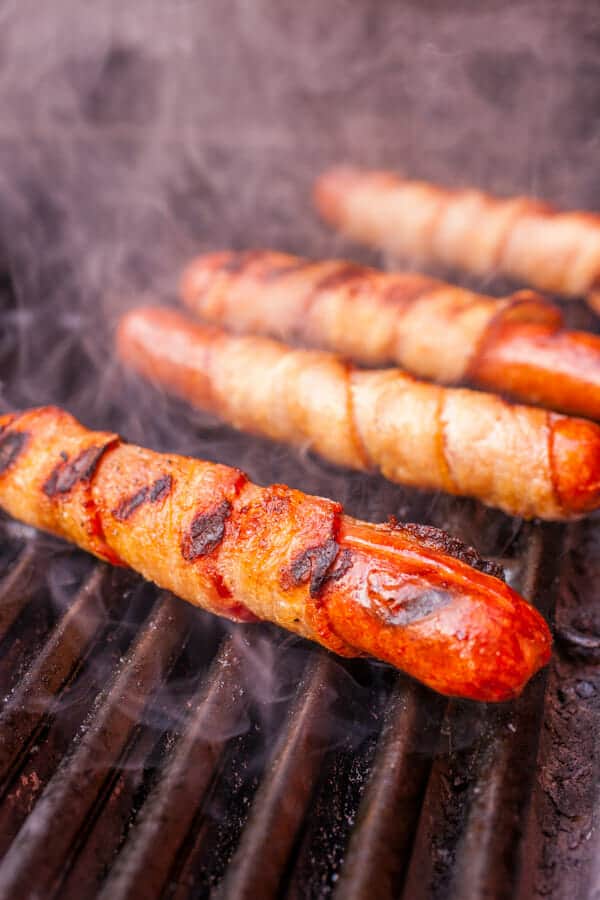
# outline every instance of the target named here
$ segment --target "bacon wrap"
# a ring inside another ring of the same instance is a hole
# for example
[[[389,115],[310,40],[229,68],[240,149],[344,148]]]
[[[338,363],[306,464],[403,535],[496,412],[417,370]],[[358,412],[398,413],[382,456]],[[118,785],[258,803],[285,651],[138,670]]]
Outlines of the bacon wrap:
[[[527,406],[511,405],[494,395],[463,389],[452,389],[421,382],[396,369],[366,371],[354,368],[328,352],[298,350],[265,338],[235,335],[193,323],[176,312],[152,308],[134,311],[122,319],[117,336],[120,357],[138,372],[199,407],[210,410],[237,428],[312,449],[337,464],[357,469],[377,470],[393,481],[424,489],[471,496],[514,515],[552,519],[576,518],[600,506],[600,426]]]
[[[418,376],[446,384],[471,383],[556,410],[600,419],[600,336],[566,330],[559,309],[529,290],[499,300],[416,274],[387,273],[341,260],[316,262],[268,250],[240,252],[220,252],[199,257],[187,267],[181,282],[181,294],[186,304],[196,315],[236,331],[262,334],[323,347],[372,366],[396,362]]]
[[[385,171],[368,171],[340,166],[325,173],[316,181],[315,201],[323,217],[353,239],[381,248],[395,255],[422,263],[433,261],[479,275],[500,272],[538,289],[573,297],[597,291],[600,281],[600,215],[591,212],[563,211],[529,197],[520,196],[504,199],[472,189],[448,190],[430,183],[405,179]]]
[[[398,666],[443,693],[485,700],[504,700],[519,693],[525,683],[549,659],[551,639],[543,617],[498,578],[496,568],[438,530],[415,526],[369,525],[345,516],[339,504],[278,485],[262,488],[250,483],[240,471],[214,463],[158,453],[124,443],[115,434],[88,431],[64,411],[50,407],[0,418],[0,505],[10,514],[68,539],[100,557],[117,559],[196,605],[235,620],[267,619],[346,656],[372,655]]]

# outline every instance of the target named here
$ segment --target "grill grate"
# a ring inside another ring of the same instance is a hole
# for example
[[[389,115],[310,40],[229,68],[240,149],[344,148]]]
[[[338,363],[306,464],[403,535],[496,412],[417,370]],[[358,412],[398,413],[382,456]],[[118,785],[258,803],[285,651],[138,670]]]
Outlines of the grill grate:
[[[205,897],[216,888],[220,897],[479,897],[535,896],[557,880],[557,867],[578,854],[581,884],[593,876],[593,812],[599,786],[589,734],[600,722],[597,704],[597,657],[583,587],[589,585],[587,564],[595,552],[591,526],[580,525],[567,531],[555,526],[527,526],[519,535],[510,564],[514,579],[526,594],[542,598],[548,614],[558,596],[557,625],[561,651],[549,676],[539,675],[518,702],[497,707],[444,699],[377,664],[346,663],[261,625],[231,629],[125,573],[94,563],[44,537],[18,542],[6,525],[3,536],[4,557],[9,560],[0,588],[4,648],[16,671],[2,670],[4,701],[0,716],[0,896]],[[47,569],[57,562],[76,571],[57,610]],[[266,659],[274,670],[273,699],[260,696],[253,688],[257,666]],[[576,826],[567,840],[561,829],[583,795]],[[567,758],[572,745],[582,769],[570,785]],[[574,704],[568,715],[576,724],[574,743],[568,728],[559,729],[565,705]],[[577,722],[583,705],[586,723]]]

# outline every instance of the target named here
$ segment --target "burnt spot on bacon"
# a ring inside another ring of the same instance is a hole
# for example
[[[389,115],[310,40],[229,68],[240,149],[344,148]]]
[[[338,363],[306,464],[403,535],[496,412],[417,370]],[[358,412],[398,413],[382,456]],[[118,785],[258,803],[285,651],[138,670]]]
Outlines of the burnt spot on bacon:
[[[232,507],[229,501],[225,500],[215,509],[209,513],[201,513],[193,519],[189,531],[183,538],[181,550],[184,559],[191,561],[208,554],[218,547],[224,536],[225,530],[225,524],[231,513]]]
[[[326,583],[331,580],[338,580],[345,574],[352,565],[352,557],[349,550],[345,550],[339,553],[339,546],[334,539],[330,538],[322,544],[311,547],[299,555],[283,573],[281,580],[282,585],[285,589],[303,584],[310,581],[310,594],[313,598],[318,597]],[[335,566],[331,568],[335,561]]]
[[[56,466],[43,486],[44,493],[51,498],[59,494],[69,493],[76,484],[89,482],[93,475],[100,459],[109,445],[105,444],[101,446],[92,446],[83,451],[70,462],[67,454],[61,452],[62,462]]]
[[[396,527],[407,532],[412,536],[418,539],[420,543],[431,549],[444,553],[465,563],[487,575],[495,577],[501,580],[505,580],[504,571],[501,566],[494,562],[483,558],[474,548],[465,544],[457,538],[451,536],[444,531],[431,526],[410,523],[399,525],[394,520],[390,520],[391,527]]]
[[[29,438],[29,433],[23,432],[10,431],[6,433],[0,433],[0,474],[4,473],[15,461],[24,448]]]
[[[143,487],[132,496],[123,500],[113,512],[113,516],[120,521],[126,521],[134,512],[138,508],[146,502],[155,503],[159,502],[167,497],[170,493],[172,489],[173,480],[170,475],[165,475],[156,480],[152,485]]]

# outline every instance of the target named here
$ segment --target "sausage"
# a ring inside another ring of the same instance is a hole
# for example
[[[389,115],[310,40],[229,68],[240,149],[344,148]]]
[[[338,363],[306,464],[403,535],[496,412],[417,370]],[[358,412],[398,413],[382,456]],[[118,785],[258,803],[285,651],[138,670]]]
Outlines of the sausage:
[[[389,274],[342,260],[316,262],[270,251],[252,251],[243,253],[223,252],[198,257],[186,269],[180,285],[184,302],[199,316],[238,331],[269,334],[282,339],[304,342],[336,351],[371,366],[395,362],[418,376],[446,384],[467,383],[570,414],[600,419],[600,337],[564,329],[560,310],[533,292],[523,291],[499,300],[416,274]]]
[[[503,199],[473,189],[447,190],[430,183],[405,179],[388,172],[362,170],[350,167],[338,167],[324,173],[317,181],[314,192],[315,202],[324,219],[354,239],[422,263],[431,261],[480,275],[499,272],[533,287],[570,297],[597,294],[600,283],[600,215],[592,212],[562,211],[530,197],[519,196]]]
[[[0,417],[0,506],[11,515],[74,542],[95,555],[130,567],[194,604],[236,621],[269,620],[347,657],[369,655],[394,664],[442,693],[489,701],[505,700],[519,693],[528,679],[549,660],[551,637],[543,617],[500,579],[496,568],[438,530],[419,526],[373,525],[345,516],[340,504],[279,485],[258,488],[238,469],[172,454],[162,454],[126,443],[113,433],[90,431],[59,408],[46,407]]]
[[[378,470],[389,479],[415,487],[471,496],[514,515],[552,519],[574,519],[600,506],[600,427],[588,421],[568,418],[541,409],[509,404],[495,395],[463,389],[446,388],[418,381],[398,370],[358,370],[335,355],[321,351],[298,350],[266,338],[231,335],[212,326],[200,326],[174,311],[153,308],[133,310],[120,321],[117,338],[118,352],[127,365],[188,401],[212,412],[239,429],[310,448],[335,463],[361,470]]]

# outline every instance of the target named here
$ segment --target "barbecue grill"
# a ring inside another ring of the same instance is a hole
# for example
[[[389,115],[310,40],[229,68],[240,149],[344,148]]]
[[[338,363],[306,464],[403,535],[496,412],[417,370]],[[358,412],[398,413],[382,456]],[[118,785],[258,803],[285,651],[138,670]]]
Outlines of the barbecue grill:
[[[538,21],[536,4],[499,5],[475,14],[462,3],[426,16],[420,6],[337,5],[330,18],[310,1],[302,9],[260,2],[254,11],[234,2],[200,12],[177,5],[172,21],[152,5],[139,4],[148,28],[110,2],[68,59],[59,40],[49,94],[64,101],[63,83],[81,82],[76,109],[67,103],[40,119],[33,103],[29,149],[16,112],[7,114],[0,156],[13,184],[1,180],[0,375],[3,401],[15,407],[52,402],[63,404],[90,426],[115,428],[134,441],[244,467],[259,484],[276,481],[343,501],[354,516],[379,521],[389,515],[443,527],[504,565],[511,582],[554,623],[555,657],[515,702],[493,706],[443,698],[381,664],[341,659],[267,625],[230,625],[28,527],[0,517],[0,897],[201,898],[463,898],[600,897],[600,765],[596,748],[600,725],[600,536],[597,519],[566,526],[520,523],[465,499],[419,494],[232,431],[126,378],[109,360],[113,316],[149,288],[168,298],[174,273],[191,252],[222,246],[270,245],[317,256],[348,254],[373,262],[319,226],[309,208],[307,186],[322,166],[343,156],[383,165],[402,158],[433,178],[462,179],[466,137],[454,141],[459,100],[443,111],[458,47],[465,47],[458,93],[483,124],[469,178],[491,187],[517,189],[538,178],[551,200],[591,206],[593,163],[592,95],[569,107],[580,78],[587,86],[598,37],[573,3],[558,4],[554,22]],[[198,83],[175,63],[184,31],[198,53],[196,73],[218,88],[219,104],[192,111],[189,131],[182,120]],[[531,81],[557,93],[533,112],[531,125],[550,138],[533,158],[521,133]],[[156,96],[170,64],[177,70],[181,96],[171,95],[172,117],[154,134]],[[506,116],[506,141],[517,148],[503,158],[493,127],[498,110]],[[402,96],[412,134],[389,118],[391,99]],[[158,167],[135,174],[150,134]],[[399,60],[393,41],[422,43],[422,53]],[[410,85],[427,63],[436,83],[421,78],[423,110]],[[576,326],[594,326],[592,317],[576,304],[567,312]],[[8,19],[7,46],[21,34],[23,11]],[[72,261],[96,244],[110,248],[83,266]],[[339,124],[329,121],[331,104],[348,104]],[[296,118],[308,130],[305,145],[295,144]],[[287,67],[293,71],[279,93],[271,86]],[[310,48],[319,36],[323,43],[318,66]],[[233,31],[242,58],[234,74]],[[216,46],[222,48],[220,76],[214,74]],[[326,29],[338,17],[337,44]],[[484,158],[498,166],[495,186]],[[517,86],[511,94],[505,79],[514,71]],[[582,135],[576,150],[570,142],[572,130]],[[426,123],[435,114],[435,142]]]

